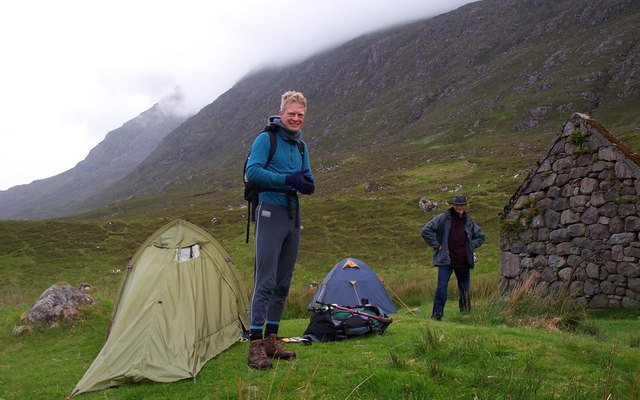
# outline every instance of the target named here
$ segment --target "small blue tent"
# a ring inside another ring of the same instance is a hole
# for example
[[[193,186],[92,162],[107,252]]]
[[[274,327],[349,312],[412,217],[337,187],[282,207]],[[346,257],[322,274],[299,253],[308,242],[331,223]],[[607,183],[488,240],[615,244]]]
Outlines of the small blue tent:
[[[369,303],[374,305],[387,314],[397,313],[396,309],[384,286],[373,270],[366,264],[362,261],[354,258],[345,258],[333,267],[323,280],[313,297],[309,305],[309,309],[315,309],[318,303],[330,304],[334,304],[346,307],[360,305],[363,298],[368,299]]]

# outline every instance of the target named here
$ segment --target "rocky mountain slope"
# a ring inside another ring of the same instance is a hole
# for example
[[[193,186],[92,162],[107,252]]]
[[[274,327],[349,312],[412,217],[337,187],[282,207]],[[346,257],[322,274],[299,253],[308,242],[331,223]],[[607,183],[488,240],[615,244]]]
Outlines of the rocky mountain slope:
[[[330,193],[389,171],[410,168],[428,160],[475,157],[497,158],[506,156],[526,167],[541,154],[564,121],[574,112],[589,113],[638,152],[640,148],[638,108],[640,92],[640,3],[634,0],[484,0],[466,5],[443,15],[363,36],[291,66],[262,70],[249,75],[164,138],[155,150],[120,182],[85,200],[81,209],[91,209],[127,199],[178,193],[192,197],[215,193],[217,200],[241,202],[235,190],[240,188],[240,169],[253,137],[260,131],[269,115],[277,114],[280,93],[292,89],[303,91],[310,102],[303,136],[312,151],[312,165],[319,181],[317,194]]]
[[[148,110],[107,134],[104,140],[91,150],[89,154],[72,169],[52,177],[13,187],[5,191],[0,191],[0,219],[43,219],[86,211],[82,204],[87,198],[113,185],[128,174],[154,150],[162,139],[185,120],[186,116],[176,114],[174,111],[182,101],[179,97],[172,96],[156,104]]]
[[[246,150],[268,116],[277,112],[279,94],[288,89],[302,90],[310,101],[304,136],[313,153],[316,166],[338,165],[355,153],[360,157],[383,157],[377,165],[384,164],[400,154],[434,152],[441,157],[468,146],[471,153],[483,152],[492,157],[522,146],[520,153],[535,153],[547,145],[534,139],[555,131],[575,111],[592,114],[637,148],[640,142],[637,138],[640,59],[640,32],[635,28],[640,22],[640,3],[635,1],[537,0],[483,0],[437,17],[361,37],[295,65],[284,68],[261,71],[248,76],[165,138],[157,149],[118,187],[106,192],[112,201],[136,194],[165,191],[185,186],[175,182],[198,181],[198,192],[220,187],[233,187]],[[470,144],[481,141],[480,147]],[[340,174],[338,167],[331,174]]]

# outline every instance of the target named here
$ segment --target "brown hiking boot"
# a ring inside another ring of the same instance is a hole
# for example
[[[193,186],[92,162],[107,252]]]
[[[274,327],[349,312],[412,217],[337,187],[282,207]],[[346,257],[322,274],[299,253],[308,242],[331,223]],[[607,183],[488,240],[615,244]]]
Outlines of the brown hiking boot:
[[[264,340],[264,348],[267,356],[271,358],[290,359],[296,357],[296,355],[294,352],[286,350],[277,337],[276,333],[272,333],[267,336]]]
[[[265,352],[265,340],[255,340],[250,342],[248,356],[248,365],[255,369],[269,369],[272,365],[270,361],[269,361]]]

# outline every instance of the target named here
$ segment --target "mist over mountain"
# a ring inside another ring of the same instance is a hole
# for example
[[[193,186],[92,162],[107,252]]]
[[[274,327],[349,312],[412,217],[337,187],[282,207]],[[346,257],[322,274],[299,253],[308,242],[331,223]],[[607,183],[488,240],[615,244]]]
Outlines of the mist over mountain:
[[[585,112],[598,120],[636,151],[640,150],[638,107],[640,103],[640,3],[633,0],[483,0],[436,17],[362,36],[297,64],[254,72],[238,82],[235,86],[162,138],[144,160],[141,156],[126,176],[89,193],[77,191],[76,201],[46,213],[34,206],[24,212],[8,214],[4,210],[7,194],[15,201],[17,192],[0,194],[1,218],[40,218],[89,210],[120,201],[169,193],[184,193],[185,199],[210,195],[212,201],[240,204],[240,171],[249,146],[270,115],[277,114],[280,95],[287,90],[302,90],[309,102],[303,136],[312,153],[312,163],[318,183],[317,194],[336,193],[356,183],[384,175],[385,171],[406,169],[429,160],[476,157],[496,158],[508,156],[526,168],[550,142],[549,138],[573,112]],[[65,192],[62,179],[41,192],[53,201]],[[101,164],[82,165],[86,177]]]
[[[105,139],[90,151],[86,158],[78,163],[74,168],[52,177],[13,187],[5,191],[0,191],[0,219],[43,219],[87,211],[81,204],[89,197],[107,188],[121,179],[129,173],[154,150],[162,139],[186,119],[181,107],[183,101],[179,92],[174,92],[146,111],[106,135]]]

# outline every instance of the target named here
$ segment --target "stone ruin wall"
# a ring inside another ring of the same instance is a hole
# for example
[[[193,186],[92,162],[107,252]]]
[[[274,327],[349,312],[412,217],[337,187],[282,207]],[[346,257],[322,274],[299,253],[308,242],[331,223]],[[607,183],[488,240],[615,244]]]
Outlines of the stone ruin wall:
[[[590,308],[624,307],[640,309],[640,159],[623,145],[615,145],[618,140],[587,116],[575,114],[564,127],[560,136],[514,195],[505,209],[500,238],[502,283],[508,290],[534,273],[537,293],[544,294],[565,289],[583,305]]]

